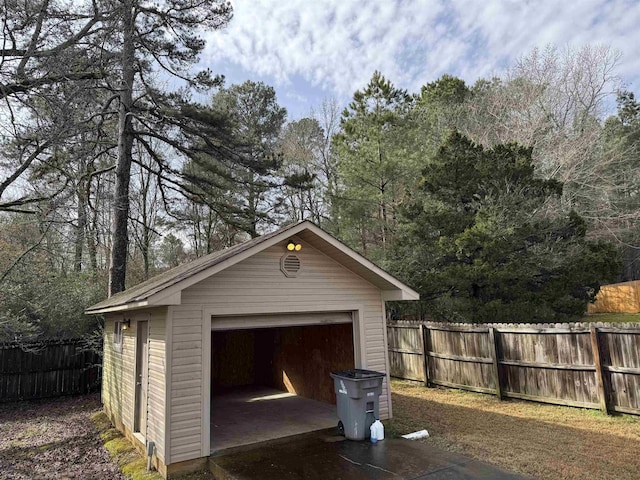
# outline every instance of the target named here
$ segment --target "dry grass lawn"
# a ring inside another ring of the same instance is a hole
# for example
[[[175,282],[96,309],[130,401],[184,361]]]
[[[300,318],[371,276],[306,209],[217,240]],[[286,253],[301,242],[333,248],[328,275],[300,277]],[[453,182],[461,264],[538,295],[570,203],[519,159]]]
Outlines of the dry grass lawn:
[[[640,417],[626,415],[607,416],[598,411],[512,400],[499,402],[494,396],[449,389],[425,388],[417,382],[392,381],[394,419],[389,424],[390,434],[402,434],[426,428],[432,436],[426,441],[440,448],[465,454],[510,470],[541,479],[561,479],[640,480]]]
[[[640,323],[640,313],[599,313],[597,314],[591,314],[584,317],[581,321],[588,322],[613,322],[636,323]]]

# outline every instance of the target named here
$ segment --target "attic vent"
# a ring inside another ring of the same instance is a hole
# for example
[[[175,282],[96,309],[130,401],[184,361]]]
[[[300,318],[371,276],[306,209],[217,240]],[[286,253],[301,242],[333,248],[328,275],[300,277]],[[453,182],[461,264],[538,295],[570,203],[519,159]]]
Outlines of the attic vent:
[[[297,255],[291,254],[287,254],[281,258],[281,269],[284,274],[289,277],[295,277],[300,271],[302,266],[300,259]]]

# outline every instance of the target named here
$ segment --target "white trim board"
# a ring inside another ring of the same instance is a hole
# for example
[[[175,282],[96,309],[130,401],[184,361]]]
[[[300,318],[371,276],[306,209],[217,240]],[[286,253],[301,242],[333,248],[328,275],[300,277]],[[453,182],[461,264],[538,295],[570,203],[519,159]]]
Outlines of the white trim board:
[[[210,431],[211,427],[210,423],[211,397],[211,316],[204,308],[201,310],[202,320],[202,375],[203,380],[201,385],[203,401],[202,410],[202,419],[203,423],[202,427],[201,448],[202,457],[210,455]]]
[[[235,316],[211,316],[211,330],[228,330],[285,327],[336,324],[353,323],[351,312],[333,312],[293,313]]]

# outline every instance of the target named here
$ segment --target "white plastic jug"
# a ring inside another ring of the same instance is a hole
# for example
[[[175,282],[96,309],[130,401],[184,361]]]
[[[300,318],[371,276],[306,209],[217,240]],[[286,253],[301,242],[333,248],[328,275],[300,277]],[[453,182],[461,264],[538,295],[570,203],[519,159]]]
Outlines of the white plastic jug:
[[[384,427],[382,423],[379,419],[375,419],[377,420],[372,424],[371,428],[372,436],[374,431],[375,432],[375,436],[377,441],[384,440]]]
[[[377,429],[374,422],[370,427],[370,439],[371,443],[377,443]]]

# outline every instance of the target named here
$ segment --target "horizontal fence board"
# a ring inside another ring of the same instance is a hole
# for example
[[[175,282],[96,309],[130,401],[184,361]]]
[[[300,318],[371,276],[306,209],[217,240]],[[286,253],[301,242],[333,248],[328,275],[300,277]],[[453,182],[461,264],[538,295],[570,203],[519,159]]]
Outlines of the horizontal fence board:
[[[478,363],[492,363],[492,358],[486,358],[466,356],[447,354],[440,353],[432,351],[427,352],[427,354],[430,357],[465,362]]]
[[[433,384],[447,387],[482,393],[487,393],[491,394],[496,392],[492,389],[483,387],[477,387],[440,380],[432,380]]]
[[[640,415],[640,408],[632,408],[616,406],[612,406],[611,409],[616,412],[630,414],[636,415]]]
[[[521,328],[507,327],[496,327],[495,330],[501,333],[530,334],[555,335],[560,334],[589,333],[588,327],[564,328],[550,328],[546,327],[542,328],[533,328],[525,327]]]
[[[595,365],[568,364],[564,364],[542,363],[532,362],[513,360],[498,360],[499,365],[505,365],[525,367],[536,368],[559,370],[566,370],[589,371],[595,371],[596,369]]]
[[[623,367],[611,366],[603,366],[603,370],[605,370],[609,372],[618,373],[623,373],[627,374],[640,375],[640,369],[636,368]]]
[[[640,331],[636,329],[619,328],[603,327],[598,327],[599,332],[604,333],[611,333],[620,334],[633,335],[640,336]]]
[[[422,356],[422,352],[420,351],[416,352],[416,351],[407,350],[405,349],[389,348],[388,351],[398,353],[412,355],[418,355]]]
[[[533,401],[541,403],[549,403],[559,405],[595,409],[599,409],[599,404],[595,403],[591,403],[581,402],[564,399],[558,399],[542,397],[531,395],[524,394],[516,392],[510,392],[506,391],[502,393],[506,397],[510,398],[526,400]]]
[[[445,326],[431,325],[427,324],[427,327],[432,331],[457,332],[483,333],[488,333],[488,328],[483,327],[465,326],[453,326],[449,327]]]
[[[544,324],[485,324],[479,325],[451,324],[411,320],[388,323],[389,352],[391,375],[395,377],[423,381],[429,385],[437,385],[546,403],[636,414],[640,414],[640,324],[625,323],[619,326],[599,323]]]
[[[0,402],[6,402],[44,398],[73,394],[82,394],[98,390],[101,382],[101,358],[100,353],[87,349],[81,338],[65,340],[38,342],[19,344],[0,344]]]

